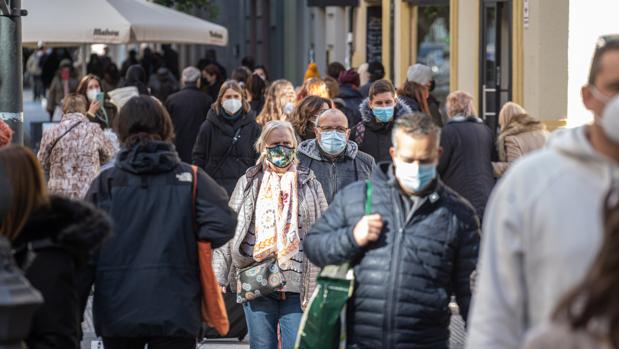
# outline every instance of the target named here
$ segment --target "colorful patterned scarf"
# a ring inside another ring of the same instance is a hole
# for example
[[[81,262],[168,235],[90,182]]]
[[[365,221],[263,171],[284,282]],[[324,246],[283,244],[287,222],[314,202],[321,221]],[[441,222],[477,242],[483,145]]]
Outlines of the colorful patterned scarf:
[[[258,262],[275,255],[281,268],[286,268],[292,257],[299,252],[300,240],[298,229],[298,210],[297,173],[295,168],[291,167],[288,171],[281,176],[269,169],[265,169],[256,204],[255,219],[255,229],[256,241],[253,252],[253,257]]]

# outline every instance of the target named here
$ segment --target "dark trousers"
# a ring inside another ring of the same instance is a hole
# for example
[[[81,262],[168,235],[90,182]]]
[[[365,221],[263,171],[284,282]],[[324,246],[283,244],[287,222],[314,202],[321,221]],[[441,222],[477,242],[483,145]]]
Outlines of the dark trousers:
[[[112,338],[103,338],[103,342],[105,349],[143,349],[147,343],[149,349],[196,349],[196,341],[194,338],[174,337],[164,337],[142,338],[119,338],[116,337]]]

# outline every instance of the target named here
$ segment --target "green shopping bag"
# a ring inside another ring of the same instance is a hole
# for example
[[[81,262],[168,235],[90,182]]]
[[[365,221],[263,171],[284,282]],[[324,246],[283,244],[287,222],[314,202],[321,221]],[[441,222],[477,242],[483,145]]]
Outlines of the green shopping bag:
[[[353,292],[354,284],[353,270],[347,262],[341,265],[333,265],[325,266],[321,271],[317,279],[317,285],[303,316],[294,349],[332,349],[345,348],[346,336],[345,330],[346,326],[345,321],[346,305]],[[366,185],[365,215],[371,214],[372,208],[372,183],[367,179]]]

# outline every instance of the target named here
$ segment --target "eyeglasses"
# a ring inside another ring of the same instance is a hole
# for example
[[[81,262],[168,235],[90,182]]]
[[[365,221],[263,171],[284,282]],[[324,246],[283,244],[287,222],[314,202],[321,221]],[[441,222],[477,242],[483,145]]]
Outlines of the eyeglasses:
[[[336,127],[326,126],[318,126],[317,128],[324,132],[326,132],[335,131],[344,133],[345,132],[349,129],[348,128],[340,126]]]

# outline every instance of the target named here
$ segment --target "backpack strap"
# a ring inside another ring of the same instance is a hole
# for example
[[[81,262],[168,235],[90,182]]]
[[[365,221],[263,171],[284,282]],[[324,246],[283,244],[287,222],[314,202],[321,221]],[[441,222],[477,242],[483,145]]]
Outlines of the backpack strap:
[[[195,165],[191,165],[192,171],[192,179],[193,177],[192,184],[192,222],[194,230],[195,231],[197,232],[198,228],[197,219],[196,209],[197,195],[197,189],[198,171],[198,167]]]

